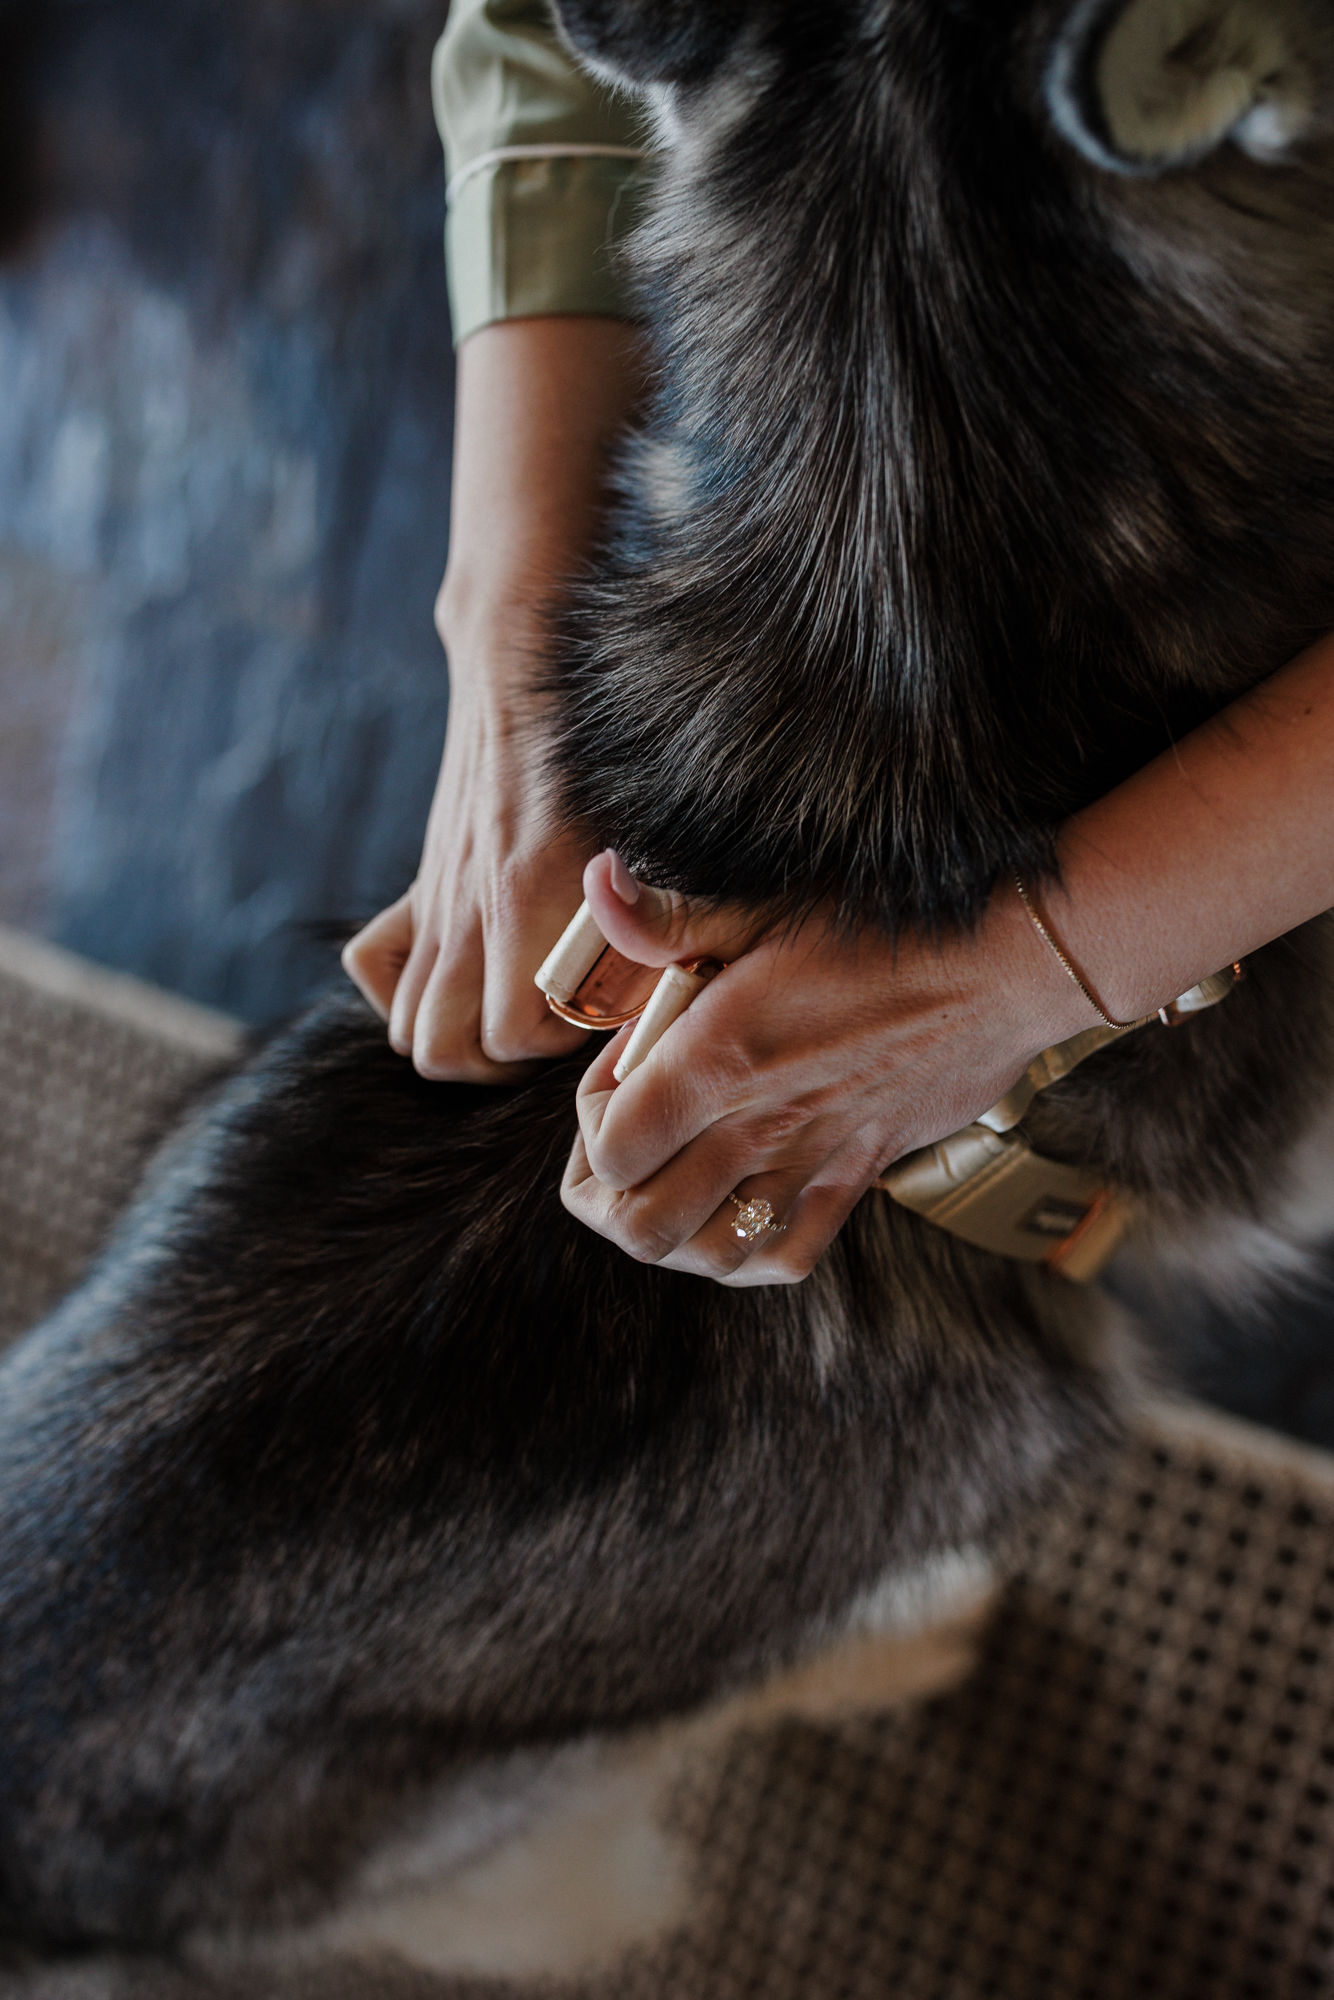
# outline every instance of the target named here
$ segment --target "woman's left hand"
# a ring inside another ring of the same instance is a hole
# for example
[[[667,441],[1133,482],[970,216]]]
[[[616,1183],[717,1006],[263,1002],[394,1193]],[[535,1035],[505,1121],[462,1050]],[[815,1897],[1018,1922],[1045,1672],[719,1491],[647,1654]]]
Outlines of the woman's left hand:
[[[617,1086],[611,1072],[630,1031],[625,1029],[587,1070],[578,1095],[579,1132],[562,1186],[566,1209],[638,1259],[739,1285],[797,1282],[809,1273],[863,1193],[890,1162],[961,1127],[1002,1097],[1040,1050],[1092,1024],[1091,1010],[1038,940],[1012,887],[1002,886],[975,932],[935,942],[841,933],[819,918],[744,948],[744,921],[734,913],[701,910],[635,882],[618,858],[604,853],[585,871],[584,892],[608,942],[641,964],[663,964],[708,954],[731,961],[626,1081]],[[738,1238],[732,1193],[769,1201],[778,1224],[753,1243]]]

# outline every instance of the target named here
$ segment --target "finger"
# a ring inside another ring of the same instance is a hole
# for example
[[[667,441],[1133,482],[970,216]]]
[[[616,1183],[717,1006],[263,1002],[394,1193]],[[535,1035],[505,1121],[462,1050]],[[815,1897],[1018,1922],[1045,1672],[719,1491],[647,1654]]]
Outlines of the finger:
[[[672,891],[660,890],[639,882],[614,850],[608,849],[588,863],[583,876],[584,895],[601,932],[615,949],[639,965],[664,966],[692,957],[709,956],[727,959],[738,956],[755,930],[755,921],[733,909],[696,905]]]
[[[731,1189],[695,1235],[662,1261],[670,1268],[729,1282],[738,1279],[742,1270],[755,1256],[780,1248],[789,1227],[788,1217],[794,1212],[812,1172],[809,1165],[800,1165],[746,1176]]]
[[[387,1022],[397,986],[411,951],[413,939],[413,921],[409,891],[367,923],[344,947],[341,956],[343,969],[375,1011]]]
[[[799,1283],[810,1275],[876,1177],[877,1167],[871,1163],[871,1149],[864,1146],[841,1150],[812,1175],[784,1215],[787,1226],[781,1236],[768,1236],[722,1281],[737,1286]]]
[[[479,924],[464,947],[437,955],[416,1011],[411,1052],[415,1069],[429,1081],[508,1082],[521,1081],[534,1068],[531,1063],[497,1063],[485,1053],[481,1041],[482,934]]]
[[[766,1158],[748,1121],[720,1121],[645,1182],[624,1190],[602,1182],[581,1133],[562,1192],[570,1211],[640,1261],[668,1264],[671,1268],[716,1276],[730,1273],[772,1232],[780,1232],[785,1213],[831,1151],[831,1141],[821,1123],[803,1125],[795,1142],[788,1141]]]
[[[594,1173],[582,1135],[577,1135],[562,1185],[562,1199],[570,1212],[640,1262],[661,1263],[683,1248],[707,1225],[745,1169],[750,1157],[744,1134],[716,1126],[700,1144],[674,1159],[662,1173],[641,1187],[623,1190],[606,1186]],[[745,1250],[739,1239],[729,1244],[719,1237],[716,1248],[727,1253],[722,1262],[727,1269]]]
[[[581,1142],[590,1158],[598,1155],[600,1136],[611,1101],[620,1087],[613,1073],[620,1054],[627,1045],[634,1028],[632,1023],[626,1025],[609,1039],[584,1072],[576,1090],[576,1115]],[[631,1180],[624,1180],[614,1173],[598,1173],[607,1187],[623,1188],[634,1184]]]
[[[405,1056],[412,1056],[416,1031],[418,1008],[434,968],[438,954],[438,945],[434,937],[418,930],[410,954],[399,978],[389,1016],[389,1041],[396,1052]]]
[[[527,934],[493,936],[488,931],[480,1026],[480,1047],[487,1060],[502,1065],[553,1057],[587,1045],[589,1032],[559,1019],[534,984],[533,973],[543,955],[543,946]]]
[[[755,1120],[756,1151],[761,1154],[793,1136],[805,1121],[799,1111],[783,1104],[759,1114],[754,1107],[755,1081],[743,1048],[725,1026],[730,1005],[724,992],[732,973],[724,971],[669,1028],[640,1066],[618,1085],[613,1069],[629,1038],[627,1032],[600,1055],[583,1075],[576,1098],[576,1112],[594,1170],[606,1185],[624,1190],[647,1181],[710,1127],[749,1112]]]

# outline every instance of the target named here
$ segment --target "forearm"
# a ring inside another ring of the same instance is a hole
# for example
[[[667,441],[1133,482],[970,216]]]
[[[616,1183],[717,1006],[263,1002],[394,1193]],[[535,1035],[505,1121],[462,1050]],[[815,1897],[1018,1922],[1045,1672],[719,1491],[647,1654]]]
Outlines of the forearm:
[[[1150,1011],[1202,977],[1334,906],[1334,637],[1317,645],[1069,823],[1061,842],[1062,882],[1043,896],[1053,927],[1109,1013],[1125,1019]]]
[[[470,336],[459,348],[450,554],[438,606],[438,622],[450,655],[455,687],[482,671],[494,677],[502,647],[506,675],[522,672],[547,607],[584,560],[597,535],[609,448],[633,411],[642,383],[642,346],[635,328],[613,319],[553,316],[493,323]]]
[[[1033,928],[1012,883],[999,883],[979,930],[926,939],[842,933],[818,919],[745,948],[745,912],[692,905],[632,880],[604,854],[584,870],[584,894],[615,949],[646,965],[708,955],[728,965],[626,1080],[616,1082],[617,1042],[590,1064],[579,1087],[580,1134],[562,1186],[566,1208],[638,1257],[734,1283],[791,1282],[806,1275],[883,1166],[960,1129],[1006,1095],[1035,1054],[1094,1025],[1094,1011]],[[1062,887],[1045,889],[1046,914],[1104,1006],[1123,1020],[1148,1014],[1208,974],[1334,904],[1334,638],[1316,648],[1071,822],[1061,838]],[[736,1196],[762,1199],[781,1225],[738,1247]]]

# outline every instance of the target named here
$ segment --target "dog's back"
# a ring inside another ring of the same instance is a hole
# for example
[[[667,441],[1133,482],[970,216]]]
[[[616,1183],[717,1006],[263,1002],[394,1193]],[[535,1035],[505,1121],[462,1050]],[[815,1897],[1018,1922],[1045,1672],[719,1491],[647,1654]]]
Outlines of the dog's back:
[[[337,995],[269,1049],[174,1143],[96,1274],[9,1363],[3,1381],[3,1646],[5,1916],[59,1936],[161,1936],[187,1923],[310,1904],[422,1788],[479,1759],[684,1709],[789,1659],[837,1628],[857,1597],[957,1550],[989,1545],[1105,1425],[1102,1393],[1016,1267],[992,1267],[883,1202],[848,1229],[813,1281],[792,1290],[743,1294],[637,1265],[566,1217],[557,1194],[578,1065],[566,1062],[513,1092],[425,1084],[391,1053],[357,1001]]]

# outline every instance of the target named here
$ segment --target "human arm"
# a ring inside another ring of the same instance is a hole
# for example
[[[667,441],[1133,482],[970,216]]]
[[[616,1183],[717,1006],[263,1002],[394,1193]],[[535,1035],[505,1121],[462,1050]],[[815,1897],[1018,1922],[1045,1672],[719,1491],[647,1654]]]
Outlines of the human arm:
[[[446,239],[453,327],[459,346],[450,554],[436,621],[450,660],[451,708],[444,752],[416,881],[349,944],[343,963],[366,997],[390,1022],[392,1043],[428,1076],[503,1080],[518,1060],[557,1053],[579,1038],[547,1015],[530,978],[577,896],[581,857],[567,841],[550,841],[539,792],[539,717],[530,690],[543,648],[545,615],[595,540],[606,449],[634,405],[640,357],[615,251],[635,215],[642,170],[633,111],[578,70],[558,40],[544,0],[455,0],[433,67],[434,104],[446,152],[449,193]]]
[[[579,1134],[564,1182],[566,1206],[633,1254],[738,1283],[790,1282],[805,1275],[884,1164],[965,1124],[1002,1096],[1038,1051],[1095,1023],[1094,1011],[1032,927],[1012,884],[1000,883],[976,933],[938,941],[843,938],[816,918],[794,936],[766,939],[730,965],[623,1085],[610,1077],[619,1044],[603,1051],[582,1080]],[[1060,840],[1061,881],[1041,897],[1050,925],[1108,1012],[1124,1020],[1148,1013],[1202,977],[1334,905],[1334,640],[1323,641],[1070,822]],[[618,865],[601,855],[585,871],[585,894],[611,943],[649,964],[706,952],[727,958],[741,932],[735,913],[698,911],[644,889],[630,905],[617,893]],[[768,1198],[788,1229],[749,1251],[733,1234],[727,1194],[738,1186]]]
[[[1112,1015],[1144,1013],[1189,985],[1203,973],[1238,959],[1334,905],[1334,637],[1320,642],[1070,822],[1061,844],[1062,882],[1044,897],[1054,926],[1075,961],[1090,968],[1103,1004]]]
[[[531,690],[550,604],[586,555],[597,531],[606,449],[636,401],[642,364],[635,329],[614,319],[562,315],[497,322],[475,331],[459,348],[450,554],[436,619],[450,662],[451,703],[444,752],[417,876],[409,890],[354,938],[343,955],[348,973],[389,1024],[391,1043],[427,1076],[497,1081],[516,1075],[511,1065],[577,1045],[580,1034],[552,1018],[532,984],[533,972],[578,901],[583,854],[568,837],[552,837],[541,781],[541,714]]]

